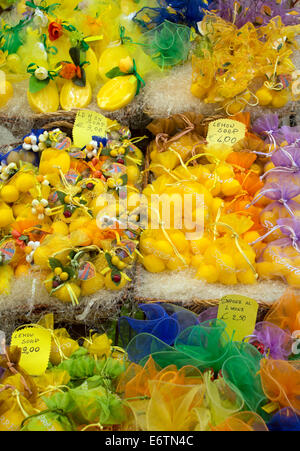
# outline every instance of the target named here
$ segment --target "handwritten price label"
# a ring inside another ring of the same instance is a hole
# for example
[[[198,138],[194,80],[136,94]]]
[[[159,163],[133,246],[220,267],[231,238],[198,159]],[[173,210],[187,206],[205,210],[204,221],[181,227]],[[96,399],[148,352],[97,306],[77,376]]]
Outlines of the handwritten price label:
[[[222,119],[211,122],[209,125],[207,139],[208,144],[224,144],[230,146],[234,146],[238,142],[244,138],[246,133],[246,125],[238,121],[230,119]]]
[[[81,148],[87,145],[92,140],[92,136],[106,137],[107,122],[107,118],[104,116],[96,112],[88,110],[81,110],[77,113],[73,129],[73,139],[75,147]]]
[[[39,376],[44,374],[47,368],[49,360],[51,348],[51,332],[44,328],[33,325],[16,330],[12,335],[11,346],[16,346],[22,349],[21,358],[19,364],[30,376]]]
[[[218,319],[223,320],[227,326],[226,330],[230,338],[231,338],[234,332],[234,341],[241,341],[245,337],[251,335],[255,328],[258,309],[258,304],[254,299],[239,295],[229,295],[222,298],[219,305],[218,314]]]

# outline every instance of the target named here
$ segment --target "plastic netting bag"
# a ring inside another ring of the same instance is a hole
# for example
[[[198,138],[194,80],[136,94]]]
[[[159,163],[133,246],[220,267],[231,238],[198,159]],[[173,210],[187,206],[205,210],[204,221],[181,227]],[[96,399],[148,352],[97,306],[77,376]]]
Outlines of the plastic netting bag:
[[[300,128],[287,126],[280,127],[278,114],[270,114],[264,116],[260,118],[255,121],[252,128],[254,132],[260,135],[271,143],[273,144],[273,150],[275,150],[276,146],[285,143],[289,145],[296,144],[300,142]]]
[[[144,320],[139,320],[124,316],[119,319],[119,325],[120,335],[124,345],[127,345],[126,338],[128,335],[128,328],[130,328],[136,333],[149,333],[161,340],[170,345],[174,344],[176,338],[181,331],[193,325],[199,324],[196,314],[193,313],[189,310],[173,306],[169,304],[143,304],[138,307],[144,312],[146,319]]]
[[[269,312],[265,318],[265,320],[276,325],[281,329],[289,331],[291,334],[295,331],[300,330],[300,296],[291,291],[287,291],[277,302],[275,302],[272,306]]]
[[[132,20],[140,25],[144,29],[150,29],[162,23],[167,20],[176,23],[184,23],[190,26],[196,27],[197,23],[203,18],[204,12],[208,7],[211,0],[207,2],[202,0],[172,0],[170,1],[158,0],[158,5],[155,7],[145,7],[138,11]]]
[[[300,361],[287,362],[281,360],[263,359],[261,362],[261,367],[260,371],[261,377],[261,381],[263,389],[267,398],[273,402],[277,402],[282,407],[290,407],[295,410],[300,410]]]
[[[254,331],[250,338],[249,342],[254,345],[258,344],[259,348],[264,355],[273,359],[287,360],[292,351],[292,347],[293,341],[291,334],[285,331],[274,324],[273,324],[266,321],[257,323]]]
[[[279,219],[277,222],[277,226],[270,230],[269,234],[274,230],[279,230],[282,234],[282,238],[270,242],[265,249],[262,254],[257,265],[257,270],[261,277],[274,278],[278,277],[284,279],[291,287],[300,288],[300,271],[299,267],[300,259],[300,219]]]
[[[258,356],[252,357],[249,354],[247,357],[241,356],[234,356],[226,360],[222,368],[222,373],[226,383],[244,399],[245,407],[254,412],[261,414],[263,413],[261,408],[267,401],[267,399],[262,388],[261,381],[259,374],[260,366],[260,360]]]
[[[198,326],[187,329],[180,334],[176,340],[175,345],[176,349],[193,358],[198,360],[199,364],[202,369],[212,368],[216,373],[220,370],[230,351],[230,340],[226,330],[226,324],[222,321],[216,319],[205,322]]]
[[[217,426],[212,428],[213,431],[233,432],[255,432],[268,431],[267,425],[261,417],[253,412],[240,412],[228,418],[222,423]]]
[[[283,409],[276,413],[268,423],[268,427],[271,432],[276,431],[286,431],[284,432],[300,431],[300,412],[297,413],[291,408],[288,407]]]
[[[206,321],[212,320],[217,318],[218,312],[218,306],[214,306],[216,307],[211,307],[201,312],[198,318],[199,323],[202,323]]]
[[[203,402],[204,390],[203,378],[201,372],[197,369],[191,366],[187,366],[178,370],[175,365],[170,365],[163,369],[156,364],[151,356],[147,361],[144,366],[133,364],[129,366],[125,373],[121,377],[116,391],[121,394],[132,411],[137,427],[141,430],[194,430],[197,424],[198,418],[194,413],[194,409],[201,408]]]
[[[268,179],[279,174],[284,174],[289,177],[289,180],[293,181],[294,184],[299,184],[300,162],[300,147],[292,146],[281,147],[272,154],[271,160],[275,167],[269,171],[264,175],[268,177]]]
[[[191,157],[194,146],[202,139],[203,141],[204,129],[202,122],[204,120],[202,115],[190,112],[174,115],[165,119],[157,119],[147,126],[148,130],[155,136],[155,140],[150,145],[150,154],[151,162],[150,169],[157,176],[167,174],[163,168],[173,170],[180,164],[180,158],[185,162]]]
[[[210,411],[210,421],[212,425],[217,425],[221,423],[234,414],[238,412],[243,408],[244,402],[243,398],[226,383],[223,377],[219,377],[216,379],[212,379],[212,373],[208,371],[204,373],[204,379],[206,387],[205,398],[206,403]]]
[[[283,218],[300,217],[300,205],[296,199],[300,194],[300,185],[294,183],[290,179],[289,174],[281,175],[278,181],[267,183],[253,202],[254,204],[260,198],[264,196],[272,201],[263,211],[261,214],[261,221],[264,226],[269,229],[275,226],[278,219]]]
[[[151,56],[155,63],[163,69],[174,66],[187,60],[190,48],[190,40],[191,32],[189,28],[183,25],[173,23],[168,21],[165,21],[155,28],[143,34],[142,39],[142,45],[143,43],[145,53]]]
[[[203,388],[200,384],[196,385],[176,385],[178,384],[159,381],[150,381],[149,383],[151,398],[147,411],[147,417],[146,422],[148,431],[190,431],[196,429],[198,421],[194,411],[202,407],[203,401]]]

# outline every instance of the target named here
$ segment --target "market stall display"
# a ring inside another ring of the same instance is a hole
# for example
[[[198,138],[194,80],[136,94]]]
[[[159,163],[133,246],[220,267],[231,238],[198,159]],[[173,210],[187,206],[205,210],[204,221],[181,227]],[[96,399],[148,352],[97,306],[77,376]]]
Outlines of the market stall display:
[[[187,310],[165,304],[140,305],[147,319],[137,320],[127,317],[120,317],[120,333],[125,347],[115,346],[107,335],[94,333],[77,341],[71,338],[66,329],[55,329],[53,315],[46,315],[36,324],[26,326],[35,334],[42,331],[48,335],[48,368],[43,375],[29,375],[23,368],[17,348],[10,346],[1,358],[1,430],[46,431],[96,430],[191,431],[210,431],[233,430],[249,431],[286,430],[299,430],[299,360],[294,359],[297,346],[294,333],[299,324],[299,298],[292,293],[288,293],[274,305],[264,320],[257,324],[253,333],[242,342],[235,341],[226,333],[226,324],[211,312],[209,321]],[[129,342],[126,326],[136,334]],[[20,329],[15,331],[12,341],[19,335]],[[280,329],[287,319],[288,328]],[[35,373],[29,366],[29,373]],[[13,373],[10,363],[14,363]]]
[[[96,431],[111,432],[190,431],[300,431],[300,137],[300,0],[63,0],[0,0],[0,431]]]
[[[1,158],[1,281],[1,310],[16,310],[20,307],[28,311],[38,306],[46,306],[58,309],[61,316],[75,315],[84,320],[96,310],[105,317],[110,314],[125,293],[131,281],[130,273],[135,261],[139,230],[129,218],[134,215],[134,207],[128,215],[121,200],[139,193],[140,167],[143,157],[135,143],[142,139],[132,138],[128,128],[120,126],[117,122],[107,120],[102,136],[94,136],[82,148],[59,128],[51,130],[32,130],[15,149],[11,150]]]
[[[277,114],[267,115],[251,124],[249,113],[234,115],[229,122],[223,119],[207,118],[213,128],[221,129],[223,120],[227,126],[237,127],[241,122],[246,128],[246,132],[232,146],[229,132],[226,138],[229,144],[214,142],[207,127],[207,121],[201,116],[189,113],[162,120],[156,120],[148,127],[155,137],[148,150],[149,166],[146,172],[146,184],[143,193],[149,200],[148,228],[143,231],[140,240],[140,248],[143,258],[139,259],[144,269],[140,268],[136,290],[138,299],[168,300],[183,300],[188,303],[194,300],[209,302],[225,295],[242,292],[259,301],[271,302],[286,289],[286,284],[298,289],[299,248],[298,243],[299,213],[299,179],[297,162],[299,129],[286,126],[280,127]],[[200,196],[201,202],[197,207],[194,199],[185,199],[189,192],[193,197]],[[166,208],[171,216],[166,227]],[[164,204],[163,196],[167,196],[170,204]],[[197,217],[201,227],[196,234]],[[185,208],[190,201],[192,213]],[[153,230],[153,216],[157,223]],[[149,172],[154,176],[149,179]]]

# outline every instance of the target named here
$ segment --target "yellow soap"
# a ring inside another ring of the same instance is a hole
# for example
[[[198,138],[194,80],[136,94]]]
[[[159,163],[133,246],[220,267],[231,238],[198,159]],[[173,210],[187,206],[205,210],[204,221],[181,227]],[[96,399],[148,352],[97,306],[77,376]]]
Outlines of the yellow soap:
[[[87,107],[90,103],[92,99],[92,90],[90,82],[87,79],[85,88],[74,84],[71,80],[66,81],[61,90],[60,97],[60,103],[63,110],[67,110],[83,108]]]
[[[134,98],[136,94],[137,90],[137,78],[133,75],[129,75],[127,76],[119,76],[112,79],[107,82],[100,90],[97,96],[97,102],[100,109],[108,111],[115,111],[124,107],[130,103]]]
[[[43,114],[55,112],[59,109],[59,97],[58,90],[56,84],[51,80],[48,85],[44,88],[38,92],[32,94],[28,89],[27,95],[29,104],[32,110],[36,113],[45,113]]]

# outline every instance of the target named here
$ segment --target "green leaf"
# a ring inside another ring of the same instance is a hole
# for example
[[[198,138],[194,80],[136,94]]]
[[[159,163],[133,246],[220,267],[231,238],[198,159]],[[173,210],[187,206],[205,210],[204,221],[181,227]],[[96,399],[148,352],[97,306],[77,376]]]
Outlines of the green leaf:
[[[101,152],[101,156],[110,156],[110,150],[106,148],[104,149],[102,149]]]
[[[118,66],[116,66],[105,74],[107,78],[108,78],[112,79],[118,76],[122,76],[126,75],[125,73],[120,70]]]
[[[128,175],[126,174],[122,175],[120,178],[122,179],[123,183],[123,185],[127,185],[128,181]]]
[[[81,65],[80,64],[80,48],[78,47],[72,47],[71,49],[70,47],[69,53],[72,59],[73,63],[77,66]]]
[[[77,77],[77,76],[72,80],[74,84],[80,87],[85,87],[86,85],[86,74],[84,69],[82,68],[80,68],[81,72],[81,78]]]
[[[77,251],[72,250],[69,254],[70,259],[73,260],[74,256],[75,258],[76,252]]]
[[[48,78],[45,80],[39,80],[33,75],[32,75],[29,80],[29,92],[33,94],[38,92],[45,88],[49,83],[50,82],[50,78]]]
[[[111,269],[114,269],[115,268],[113,264],[112,263],[112,258],[110,254],[109,253],[105,253],[105,257],[107,261],[108,265]]]
[[[69,266],[67,267],[63,267],[63,272],[65,272],[69,275],[69,279],[73,279],[75,275],[75,271],[73,267]]]
[[[49,263],[50,268],[51,268],[54,272],[55,268],[59,267],[63,269],[63,266],[61,262],[57,259],[53,257],[50,257],[48,261]]]
[[[28,241],[29,237],[25,235],[21,235],[18,239],[21,241]]]

